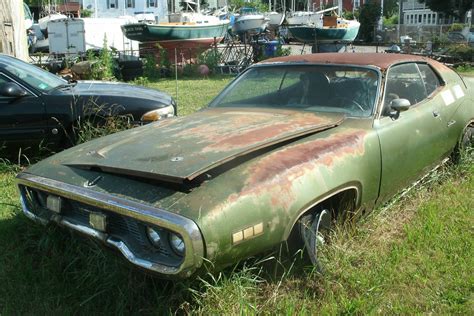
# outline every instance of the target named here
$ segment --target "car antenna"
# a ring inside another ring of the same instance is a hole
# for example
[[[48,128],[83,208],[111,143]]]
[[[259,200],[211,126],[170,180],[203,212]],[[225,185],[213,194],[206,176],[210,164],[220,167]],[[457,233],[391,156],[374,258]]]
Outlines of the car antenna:
[[[177,49],[175,46],[175,90],[176,98],[175,96],[176,102],[176,107],[175,111],[176,111],[175,115],[178,116],[178,81],[177,61]]]

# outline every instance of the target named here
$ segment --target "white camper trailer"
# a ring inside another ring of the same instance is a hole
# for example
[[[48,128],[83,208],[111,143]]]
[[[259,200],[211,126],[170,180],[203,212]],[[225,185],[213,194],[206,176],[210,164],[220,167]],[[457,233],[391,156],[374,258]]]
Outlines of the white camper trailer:
[[[114,48],[126,55],[133,55],[138,53],[138,42],[127,39],[123,34],[121,29],[121,25],[131,22],[126,18],[81,18],[79,19],[67,19],[52,21],[48,22],[49,46],[49,50],[50,54],[63,55],[73,55],[82,54],[91,49],[98,49],[103,48],[105,38],[107,41],[107,46]]]

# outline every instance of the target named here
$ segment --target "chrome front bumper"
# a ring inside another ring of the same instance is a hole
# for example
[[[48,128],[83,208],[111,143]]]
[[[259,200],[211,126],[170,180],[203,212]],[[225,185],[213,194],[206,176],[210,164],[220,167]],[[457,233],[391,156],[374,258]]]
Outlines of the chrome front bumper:
[[[158,273],[168,277],[188,277],[203,264],[204,248],[202,237],[198,227],[194,221],[179,215],[148,205],[128,200],[107,194],[26,173],[20,173],[17,177],[17,182],[20,188],[21,202],[24,214],[32,220],[45,224],[53,221],[60,225],[76,231],[101,241],[120,251],[127,260],[138,267]],[[86,226],[73,223],[59,214],[55,214],[48,220],[38,216],[29,209],[26,202],[25,187],[39,190],[96,207],[134,219],[138,221],[167,229],[181,235],[185,243],[186,248],[183,260],[179,266],[169,266],[149,261],[139,257],[121,240],[104,232]]]

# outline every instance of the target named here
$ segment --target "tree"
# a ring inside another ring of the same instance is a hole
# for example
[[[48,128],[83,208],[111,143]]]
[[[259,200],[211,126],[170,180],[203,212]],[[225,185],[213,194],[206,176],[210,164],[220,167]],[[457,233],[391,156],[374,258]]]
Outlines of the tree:
[[[366,41],[370,42],[374,40],[374,32],[379,20],[381,13],[381,7],[376,0],[368,0],[360,9],[359,21],[361,25],[359,32],[359,37]]]
[[[464,18],[467,11],[473,7],[473,0],[419,0],[419,2],[424,3],[433,11],[438,12],[442,12],[448,16],[458,17],[462,22]]]
[[[398,9],[398,1],[403,1],[401,0],[384,0],[383,13],[384,17],[389,18],[393,16],[393,15],[397,15],[399,14]]]

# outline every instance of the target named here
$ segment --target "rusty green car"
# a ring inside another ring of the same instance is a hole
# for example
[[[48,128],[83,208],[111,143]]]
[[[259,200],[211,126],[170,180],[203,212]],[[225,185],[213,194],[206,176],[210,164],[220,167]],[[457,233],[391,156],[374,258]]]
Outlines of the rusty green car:
[[[188,116],[174,118],[100,138],[72,148],[48,158],[20,173],[17,178],[23,210],[27,217],[44,224],[53,223],[92,237],[117,250],[131,263],[166,278],[183,278],[202,272],[208,261],[217,270],[276,247],[290,239],[304,250],[314,264],[318,265],[318,250],[324,229],[337,217],[369,211],[462,149],[472,145],[474,124],[473,85],[445,66],[428,58],[396,54],[318,54],[275,58],[253,65],[235,79],[204,109]]]

